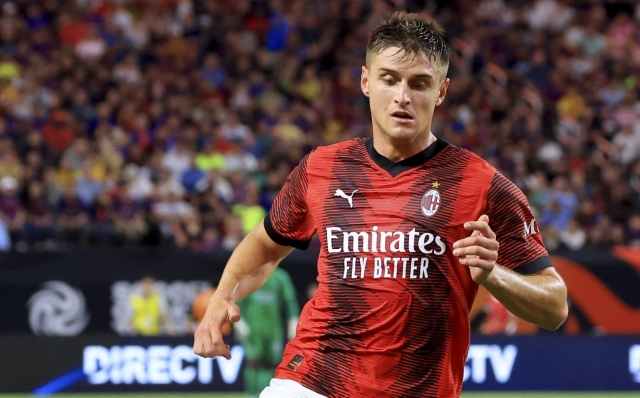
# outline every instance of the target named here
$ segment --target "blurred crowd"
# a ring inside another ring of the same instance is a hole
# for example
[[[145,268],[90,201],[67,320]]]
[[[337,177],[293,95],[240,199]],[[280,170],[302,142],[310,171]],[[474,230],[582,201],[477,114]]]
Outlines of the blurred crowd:
[[[370,134],[368,104],[358,84],[369,30],[397,8],[418,12],[443,24],[452,50],[449,93],[443,105],[437,109],[432,131],[452,143],[470,149],[492,163],[526,192],[549,250],[640,245],[640,6],[633,1],[577,0],[463,0],[453,1],[317,0],[3,0],[0,15],[0,248],[19,250],[55,250],[66,244],[163,245],[207,252],[232,248],[263,218],[291,169],[313,147]]]

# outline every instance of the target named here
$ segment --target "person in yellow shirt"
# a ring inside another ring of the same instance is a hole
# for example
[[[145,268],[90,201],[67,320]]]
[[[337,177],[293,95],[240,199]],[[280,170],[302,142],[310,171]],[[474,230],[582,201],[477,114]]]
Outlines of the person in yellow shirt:
[[[267,214],[265,209],[259,204],[259,188],[255,180],[250,180],[246,186],[246,192],[244,202],[234,205],[231,210],[232,214],[240,218],[243,226],[243,230],[245,235],[252,231],[264,218]]]
[[[7,57],[4,57],[4,59],[0,61],[0,80],[7,80],[9,81],[20,76],[20,65]]]
[[[565,115],[569,117],[573,120],[577,120],[584,114],[586,106],[585,102],[583,98],[579,93],[575,86],[570,86],[565,94],[557,101],[556,107],[558,112]]]
[[[140,293],[134,294],[130,297],[130,302],[132,309],[132,315],[130,323],[131,328],[134,334],[145,336],[157,336],[165,333],[170,335],[174,335],[174,329],[167,311],[164,299],[155,289],[155,279],[150,276],[145,276],[140,283]]]
[[[225,170],[225,157],[220,153],[218,153],[214,145],[208,145],[203,152],[197,154],[195,158],[195,166],[199,169],[203,171],[207,172],[213,169],[221,170]]]
[[[303,68],[302,74],[302,78],[297,88],[300,95],[306,100],[311,103],[317,99],[322,93],[322,84],[318,76],[316,71],[313,66],[307,66]]]

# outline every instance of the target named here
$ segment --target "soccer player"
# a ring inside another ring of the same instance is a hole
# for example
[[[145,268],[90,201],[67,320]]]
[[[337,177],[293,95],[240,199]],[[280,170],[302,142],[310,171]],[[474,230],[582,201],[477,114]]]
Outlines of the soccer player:
[[[260,287],[278,264],[294,247],[304,249],[316,233],[322,245],[318,262],[318,291],[303,309],[295,338],[287,345],[274,379],[259,397],[459,397],[462,388],[463,370],[470,341],[469,312],[479,284],[484,286],[514,315],[552,331],[563,323],[567,315],[566,285],[551,263],[525,196],[515,185],[478,156],[439,139],[430,131],[434,108],[443,102],[450,82],[446,77],[449,55],[441,27],[414,14],[396,13],[372,31],[361,76],[361,89],[370,101],[373,135],[319,148],[307,155],[292,172],[265,220],[242,241],[229,259],[220,284],[195,335],[194,350],[198,355],[231,357],[219,331],[226,320],[237,321],[241,314],[236,302]]]
[[[244,376],[245,390],[249,398],[256,398],[269,383],[274,374],[274,369],[281,360],[285,335],[285,328],[282,321],[283,315],[286,320],[286,336],[289,341],[294,337],[300,311],[295,289],[287,272],[277,267],[263,286],[257,291],[242,300],[238,303],[243,317],[235,323],[234,330],[245,351],[245,363]]]

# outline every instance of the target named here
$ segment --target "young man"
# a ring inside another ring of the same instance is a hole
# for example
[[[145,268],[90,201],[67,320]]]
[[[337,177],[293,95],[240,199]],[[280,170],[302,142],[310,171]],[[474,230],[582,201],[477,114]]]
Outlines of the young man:
[[[515,315],[550,330],[558,328],[567,317],[566,286],[551,264],[526,199],[520,190],[481,158],[435,137],[430,130],[434,108],[443,102],[450,81],[446,77],[449,55],[441,27],[414,14],[396,13],[371,33],[361,79],[362,92],[369,97],[373,124],[373,138],[352,140],[314,150],[292,172],[264,222],[251,232],[230,257],[220,285],[195,336],[194,351],[201,356],[231,356],[219,333],[226,320],[237,321],[241,316],[236,302],[260,287],[277,265],[295,247],[305,249],[313,235],[318,233],[322,248],[318,261],[319,287],[313,299],[303,309],[295,338],[288,344],[275,377],[260,397],[458,397],[462,388],[463,370],[470,339],[468,314],[479,284],[483,285]]]

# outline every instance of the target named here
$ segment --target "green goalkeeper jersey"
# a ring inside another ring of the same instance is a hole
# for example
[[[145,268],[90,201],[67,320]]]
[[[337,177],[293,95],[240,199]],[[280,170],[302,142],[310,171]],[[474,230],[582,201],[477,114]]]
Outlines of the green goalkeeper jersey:
[[[274,336],[284,336],[283,314],[287,321],[298,318],[300,311],[295,289],[287,272],[277,267],[265,284],[260,289],[243,299],[238,304],[241,309],[241,314],[242,318],[247,324],[252,335],[259,334],[268,334]]]

